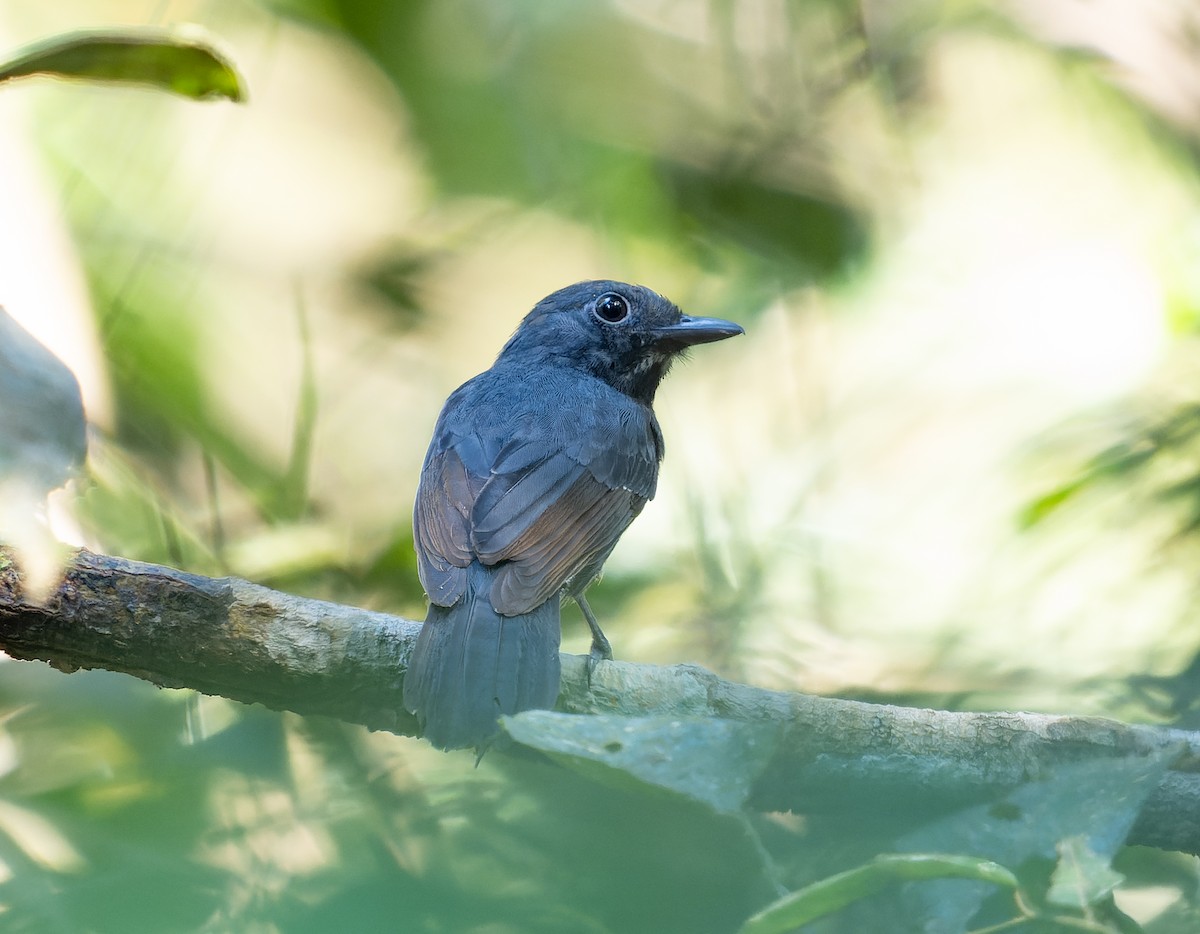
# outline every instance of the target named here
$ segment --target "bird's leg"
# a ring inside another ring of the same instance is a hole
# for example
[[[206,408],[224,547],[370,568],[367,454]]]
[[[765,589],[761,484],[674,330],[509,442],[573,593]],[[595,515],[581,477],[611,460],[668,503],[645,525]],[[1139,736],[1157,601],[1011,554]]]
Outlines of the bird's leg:
[[[587,669],[589,686],[594,669],[600,660],[612,660],[613,654],[609,641],[601,629],[592,610],[581,592],[574,597],[592,633],[592,645],[588,656]]]

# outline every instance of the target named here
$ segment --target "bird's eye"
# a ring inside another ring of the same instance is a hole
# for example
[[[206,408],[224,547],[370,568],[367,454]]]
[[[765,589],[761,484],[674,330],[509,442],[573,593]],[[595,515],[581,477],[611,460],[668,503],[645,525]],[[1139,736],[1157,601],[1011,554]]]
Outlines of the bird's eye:
[[[625,319],[629,313],[629,305],[626,299],[616,293],[606,293],[596,301],[594,311],[597,317],[608,323],[616,323]]]

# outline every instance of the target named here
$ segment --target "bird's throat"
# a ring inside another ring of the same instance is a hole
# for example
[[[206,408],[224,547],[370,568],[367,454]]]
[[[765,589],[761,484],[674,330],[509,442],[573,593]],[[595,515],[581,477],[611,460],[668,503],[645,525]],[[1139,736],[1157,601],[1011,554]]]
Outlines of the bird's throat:
[[[669,370],[673,355],[649,352],[641,355],[630,365],[612,367],[607,372],[595,374],[622,393],[647,406],[652,405],[658,386]]]

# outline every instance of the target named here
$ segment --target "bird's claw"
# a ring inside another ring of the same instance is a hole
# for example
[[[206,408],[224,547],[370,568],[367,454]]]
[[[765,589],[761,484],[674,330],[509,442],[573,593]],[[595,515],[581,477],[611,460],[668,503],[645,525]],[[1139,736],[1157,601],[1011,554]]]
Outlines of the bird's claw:
[[[602,636],[598,639],[594,638],[587,659],[587,675],[588,685],[590,689],[594,672],[596,668],[601,661],[614,659],[610,643],[605,637]]]
[[[592,642],[587,661],[587,677],[589,690],[591,687],[592,675],[600,661],[614,659],[611,645],[598,623],[595,616],[582,593],[575,594],[575,599],[587,622],[592,635]]]

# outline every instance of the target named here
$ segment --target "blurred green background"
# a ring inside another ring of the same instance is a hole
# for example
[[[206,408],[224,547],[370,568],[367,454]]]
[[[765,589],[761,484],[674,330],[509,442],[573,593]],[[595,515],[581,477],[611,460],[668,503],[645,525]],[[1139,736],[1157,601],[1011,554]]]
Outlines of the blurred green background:
[[[446,394],[488,364],[525,311],[544,294],[578,279],[609,277],[650,284],[689,311],[738,319],[748,336],[698,353],[670,376],[657,405],[669,448],[658,497],[624,538],[591,597],[621,659],[696,663],[761,686],[963,709],[1035,709],[1191,725],[1200,679],[1195,603],[1200,545],[1200,54],[1200,4],[1053,1],[566,0],[153,0],[6,0],[0,4],[0,55],[41,37],[85,27],[199,24],[245,75],[250,102],[199,104],[149,90],[30,80],[0,90],[0,303],[76,370],[93,426],[90,476],[52,503],[58,533],[95,549],[421,618],[424,606],[411,549],[410,506],[429,431]],[[71,674],[5,659],[0,671],[0,928],[17,931],[726,931],[771,897],[742,829],[724,819],[568,784],[546,766],[434,753],[421,742],[150,686],[105,672]],[[1191,882],[1164,888],[1161,877],[1141,916],[1175,910]],[[586,652],[587,627],[566,609],[564,649]],[[779,817],[780,850],[803,852],[803,830]]]

